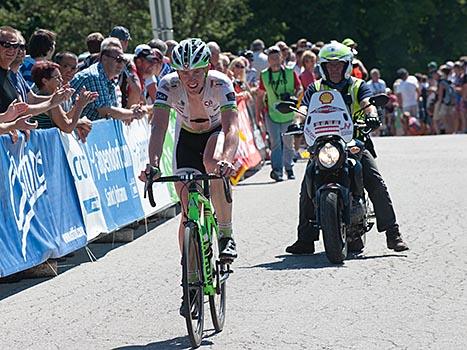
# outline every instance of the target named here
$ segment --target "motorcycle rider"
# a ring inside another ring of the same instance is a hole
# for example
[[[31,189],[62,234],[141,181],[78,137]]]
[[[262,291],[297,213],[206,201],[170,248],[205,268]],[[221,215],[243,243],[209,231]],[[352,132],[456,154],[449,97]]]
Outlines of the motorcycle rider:
[[[336,41],[332,41],[321,49],[319,55],[319,67],[322,79],[310,84],[305,93],[300,110],[306,114],[313,93],[318,91],[335,89],[341,93],[352,114],[359,109],[369,103],[369,99],[372,95],[370,90],[363,80],[351,76],[353,55],[350,48]],[[399,252],[409,249],[407,245],[403,240],[400,233],[392,203],[385,183],[377,167],[375,160],[376,155],[370,138],[366,138],[357,131],[356,137],[365,143],[365,149],[362,155],[363,183],[374,206],[378,232],[386,231],[387,247]],[[307,184],[313,175],[314,159],[310,158],[301,187],[299,203],[299,211],[298,240],[286,248],[286,252],[293,254],[313,254],[315,250],[314,244],[319,238],[319,230],[311,221],[315,221],[315,210],[313,202],[307,192]],[[374,130],[380,126],[380,120],[375,107],[371,106],[365,109],[365,114],[362,114],[368,127]],[[360,244],[349,245],[349,251],[360,251],[364,246],[360,239]]]

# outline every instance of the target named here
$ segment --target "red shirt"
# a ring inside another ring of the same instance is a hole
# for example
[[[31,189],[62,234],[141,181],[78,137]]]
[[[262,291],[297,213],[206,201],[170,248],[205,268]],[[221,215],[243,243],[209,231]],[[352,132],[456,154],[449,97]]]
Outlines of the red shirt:
[[[300,74],[300,79],[304,89],[306,90],[309,85],[313,83],[316,79],[314,73],[306,70]]]

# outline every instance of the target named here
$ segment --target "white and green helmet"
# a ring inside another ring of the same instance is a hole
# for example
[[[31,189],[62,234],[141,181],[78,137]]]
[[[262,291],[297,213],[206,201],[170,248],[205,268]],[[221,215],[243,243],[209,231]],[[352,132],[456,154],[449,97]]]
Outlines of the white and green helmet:
[[[350,48],[343,44],[336,41],[331,41],[330,43],[323,46],[320,51],[318,57],[319,70],[323,80],[328,80],[329,78],[325,63],[333,61],[340,61],[345,63],[346,65],[344,68],[344,75],[343,79],[349,79],[351,75],[352,70],[352,66],[353,54]]]
[[[205,42],[198,38],[190,38],[181,41],[172,51],[172,67],[176,70],[190,70],[200,68],[208,67],[211,53]]]

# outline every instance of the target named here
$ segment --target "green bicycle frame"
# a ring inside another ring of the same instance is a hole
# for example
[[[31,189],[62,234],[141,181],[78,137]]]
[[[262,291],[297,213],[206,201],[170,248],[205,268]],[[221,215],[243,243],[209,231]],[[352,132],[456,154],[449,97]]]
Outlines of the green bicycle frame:
[[[194,222],[197,226],[201,245],[204,285],[203,289],[205,295],[214,295],[216,292],[213,282],[213,267],[209,258],[210,251],[213,237],[213,231],[215,231],[215,240],[218,236],[218,225],[213,213],[211,201],[198,191],[196,183],[192,183],[189,188],[187,216],[188,221]],[[204,210],[201,212],[200,207]]]

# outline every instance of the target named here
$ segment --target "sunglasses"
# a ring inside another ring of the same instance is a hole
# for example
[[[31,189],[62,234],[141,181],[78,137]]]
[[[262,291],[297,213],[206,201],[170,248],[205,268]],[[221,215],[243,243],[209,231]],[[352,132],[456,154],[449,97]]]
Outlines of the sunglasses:
[[[113,56],[109,54],[105,54],[105,56],[112,58],[115,62],[120,64],[121,63],[127,63],[127,60],[123,55]]]
[[[245,65],[235,64],[235,68],[241,69],[245,69],[247,67],[243,66]]]
[[[25,46],[24,44],[8,42],[6,41],[0,41],[0,45],[3,47],[7,49],[11,48],[16,49],[23,47],[25,48]]]

